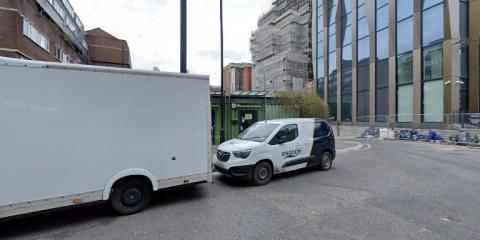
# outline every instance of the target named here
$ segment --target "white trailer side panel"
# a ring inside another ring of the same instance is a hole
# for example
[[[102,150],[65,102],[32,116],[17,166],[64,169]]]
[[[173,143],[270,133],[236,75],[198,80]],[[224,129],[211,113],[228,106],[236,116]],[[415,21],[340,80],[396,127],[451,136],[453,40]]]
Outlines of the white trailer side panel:
[[[157,180],[166,179],[209,172],[209,135],[210,117],[209,82],[206,76],[155,73],[127,70],[123,71],[113,69],[34,63],[29,63],[30,66],[5,66],[10,60],[0,59],[0,188],[2,192],[0,199],[0,206],[103,190],[109,180],[123,170],[135,168],[144,169],[152,173]],[[19,61],[17,65],[25,64]]]

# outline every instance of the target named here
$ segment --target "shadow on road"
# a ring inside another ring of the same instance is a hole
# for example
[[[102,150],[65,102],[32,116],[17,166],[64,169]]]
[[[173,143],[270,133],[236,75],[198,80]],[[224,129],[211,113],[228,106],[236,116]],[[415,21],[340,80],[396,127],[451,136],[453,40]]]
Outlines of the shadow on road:
[[[46,212],[6,219],[0,221],[0,239],[7,238],[20,238],[29,235],[35,235],[50,231],[60,230],[68,227],[81,226],[89,222],[95,222],[95,225],[107,225],[121,216],[116,215],[111,209],[107,203],[100,203],[87,206],[59,209]],[[206,197],[202,186],[195,185],[160,191],[155,193],[149,206],[145,211],[150,211],[159,208],[187,201],[197,200]]]
[[[289,172],[283,173],[278,175],[274,175],[270,184],[275,182],[277,181],[291,179],[299,177],[303,177],[311,174],[326,173],[326,172],[313,168],[304,168],[306,169],[301,169]],[[221,175],[216,178],[216,181],[220,181],[222,183],[231,187],[242,187],[246,188],[251,187],[257,187],[250,182],[252,181],[244,180],[239,180]],[[333,171],[335,170],[335,166],[333,165],[329,171]]]

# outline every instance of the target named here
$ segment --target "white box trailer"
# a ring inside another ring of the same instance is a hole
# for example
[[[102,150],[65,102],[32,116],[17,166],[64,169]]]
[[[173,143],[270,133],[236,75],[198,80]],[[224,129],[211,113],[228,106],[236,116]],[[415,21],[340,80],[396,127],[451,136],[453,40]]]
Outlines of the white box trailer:
[[[130,214],[139,211],[148,204],[152,191],[188,184],[212,181],[210,114],[209,77],[205,76],[77,65],[38,62],[0,58],[0,219],[12,216],[69,206],[108,200],[116,211],[122,214]]]

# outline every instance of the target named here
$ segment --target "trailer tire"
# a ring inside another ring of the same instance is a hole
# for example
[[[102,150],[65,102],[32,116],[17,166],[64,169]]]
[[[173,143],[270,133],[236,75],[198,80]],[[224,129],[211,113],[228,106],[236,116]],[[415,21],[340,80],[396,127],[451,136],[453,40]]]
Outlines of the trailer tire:
[[[256,164],[253,170],[252,182],[256,185],[259,186],[267,184],[271,179],[273,175],[273,169],[271,165],[267,162],[263,161]]]
[[[136,213],[144,209],[149,203],[151,199],[152,195],[152,188],[147,184],[143,181],[136,179],[129,179],[118,183],[113,186],[110,199],[110,204],[114,211],[121,215],[128,215]]]

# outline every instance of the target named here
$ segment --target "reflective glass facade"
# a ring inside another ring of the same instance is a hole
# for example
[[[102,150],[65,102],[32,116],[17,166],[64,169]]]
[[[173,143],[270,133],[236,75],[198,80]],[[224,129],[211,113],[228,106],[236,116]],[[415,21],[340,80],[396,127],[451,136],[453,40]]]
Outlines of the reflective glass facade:
[[[387,116],[389,112],[388,100],[389,82],[389,43],[390,45],[389,36],[390,32],[389,23],[389,12],[390,8],[389,1],[381,0],[376,0],[376,65],[375,98],[376,122],[383,122],[388,120]]]
[[[443,50],[444,28],[444,24],[437,24],[444,21],[444,6],[443,1],[435,0],[423,0],[422,19],[422,66],[423,70],[422,79],[422,106],[423,122],[443,122],[444,118],[444,95],[443,64]]]
[[[317,15],[316,19],[317,23],[317,40],[316,44],[317,48],[316,55],[317,65],[316,69],[317,93],[323,100],[325,98],[324,89],[325,73],[324,66],[325,62],[324,57],[324,15],[323,0],[315,0],[317,4]]]
[[[351,0],[342,0],[342,6],[341,10],[342,16],[342,58],[341,99],[342,108],[341,116],[341,120],[347,122],[352,121],[352,50],[352,11]]]
[[[396,54],[397,54],[396,77],[397,75],[396,84],[396,101],[397,105],[396,112],[396,120],[399,122],[413,122],[414,107],[413,70],[413,48],[414,38],[413,31],[414,27],[413,23],[414,7],[414,0],[404,0],[400,2],[397,1],[397,8],[396,6],[397,17],[396,22],[397,26],[396,41],[397,49]],[[400,3],[402,7],[398,7]]]
[[[327,100],[330,110],[331,118],[336,119],[337,117],[337,76],[338,68],[337,70],[336,43],[337,38],[336,29],[336,17],[338,2],[338,0],[328,0],[328,10],[327,12],[329,21],[328,32],[328,74],[327,91],[328,95]]]
[[[324,85],[327,89],[319,89],[325,96],[334,116],[345,122],[383,122],[388,120],[405,123],[446,123],[445,113],[451,113],[480,111],[480,96],[471,95],[480,91],[477,81],[479,77],[480,55],[478,40],[480,36],[480,30],[471,27],[472,19],[478,19],[471,9],[478,9],[478,3],[466,0],[457,0],[454,5],[442,0],[321,0],[323,12],[319,13],[325,21],[318,31],[319,37],[317,43],[321,45],[317,50],[318,78],[328,82]]]
[[[357,121],[362,122],[368,122],[370,114],[370,103],[369,99],[370,89],[370,71],[369,67],[370,59],[370,48],[369,29],[365,1],[363,0],[358,0],[357,5],[358,14],[357,19],[358,28],[357,45],[357,104]]]

